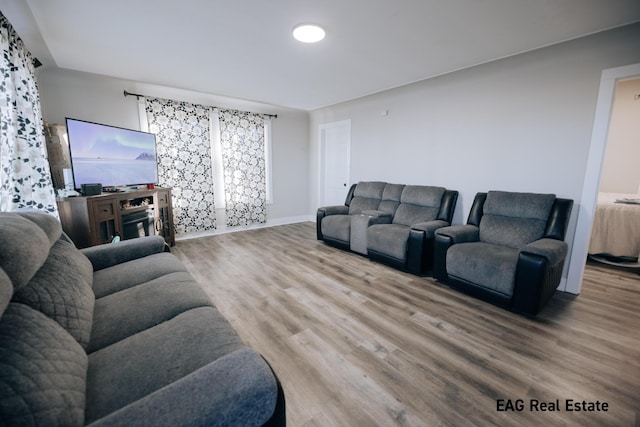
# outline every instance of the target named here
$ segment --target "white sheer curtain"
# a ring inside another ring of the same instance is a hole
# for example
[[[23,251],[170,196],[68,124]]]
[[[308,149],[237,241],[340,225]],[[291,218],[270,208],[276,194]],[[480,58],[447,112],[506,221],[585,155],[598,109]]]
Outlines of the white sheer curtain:
[[[266,180],[264,128],[264,117],[260,114],[241,111],[219,109],[220,138],[223,167],[226,209],[226,226],[246,225],[266,222]]]
[[[58,216],[57,209],[47,156],[44,128],[38,91],[32,57],[5,17],[0,12],[0,47],[2,54],[0,61],[0,73],[2,77],[0,90],[0,211],[12,211],[22,208],[33,208]]]

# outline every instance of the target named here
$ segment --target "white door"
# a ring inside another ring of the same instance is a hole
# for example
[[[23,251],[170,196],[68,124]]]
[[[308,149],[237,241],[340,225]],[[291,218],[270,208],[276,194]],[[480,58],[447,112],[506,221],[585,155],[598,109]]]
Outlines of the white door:
[[[350,186],[350,158],[351,124],[350,120],[343,121],[319,125],[320,133],[320,187],[319,196],[320,194],[319,206],[343,205]]]

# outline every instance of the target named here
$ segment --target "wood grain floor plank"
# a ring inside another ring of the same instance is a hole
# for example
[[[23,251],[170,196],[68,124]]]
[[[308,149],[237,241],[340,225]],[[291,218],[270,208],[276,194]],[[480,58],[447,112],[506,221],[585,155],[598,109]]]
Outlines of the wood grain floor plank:
[[[174,250],[246,343],[265,356],[280,378],[287,397],[287,414],[289,426],[475,426],[494,425],[517,426],[632,426],[640,424],[640,309],[640,275],[590,264],[586,268],[581,296],[557,293],[536,319],[520,316],[451,289],[429,277],[417,277],[316,241],[314,223],[301,223],[178,241]],[[609,410],[596,412],[566,410],[566,400],[608,402]],[[498,399],[523,402],[523,411],[498,411]],[[543,411],[530,406],[536,402],[560,403],[557,411]]]

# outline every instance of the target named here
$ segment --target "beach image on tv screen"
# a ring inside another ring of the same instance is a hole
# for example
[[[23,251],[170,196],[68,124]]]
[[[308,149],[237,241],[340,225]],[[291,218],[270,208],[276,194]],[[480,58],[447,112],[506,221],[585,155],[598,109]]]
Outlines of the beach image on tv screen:
[[[157,171],[155,137],[153,134],[76,120],[67,119],[67,127],[75,186],[79,188],[81,184],[92,183],[100,183],[105,187],[157,183]]]

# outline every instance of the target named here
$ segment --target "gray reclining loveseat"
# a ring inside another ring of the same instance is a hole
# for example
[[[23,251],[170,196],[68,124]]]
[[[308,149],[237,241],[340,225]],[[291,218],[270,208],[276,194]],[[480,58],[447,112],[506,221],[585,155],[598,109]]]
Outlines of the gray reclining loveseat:
[[[285,425],[284,395],[276,376],[263,358],[247,347],[175,256],[168,252],[162,237],[147,237],[78,250],[64,234],[57,219],[44,213],[0,213],[0,425],[79,426],[83,425],[180,426],[210,425],[235,426]]]
[[[352,186],[346,198],[345,205],[321,207],[317,212],[317,238],[337,247],[366,255],[375,260],[415,274],[424,274],[430,271],[433,265],[433,241],[435,230],[450,225],[455,208],[458,192],[441,187],[395,184],[375,182],[360,182]]]

